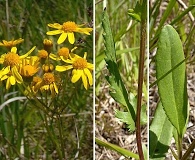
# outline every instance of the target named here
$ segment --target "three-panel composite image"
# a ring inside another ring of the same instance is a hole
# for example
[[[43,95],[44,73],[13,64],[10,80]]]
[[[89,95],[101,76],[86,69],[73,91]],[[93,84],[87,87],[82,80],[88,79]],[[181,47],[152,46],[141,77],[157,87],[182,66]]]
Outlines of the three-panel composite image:
[[[33,0],[0,0],[0,143],[0,160],[195,160],[195,0],[73,0],[49,0],[45,1]]]

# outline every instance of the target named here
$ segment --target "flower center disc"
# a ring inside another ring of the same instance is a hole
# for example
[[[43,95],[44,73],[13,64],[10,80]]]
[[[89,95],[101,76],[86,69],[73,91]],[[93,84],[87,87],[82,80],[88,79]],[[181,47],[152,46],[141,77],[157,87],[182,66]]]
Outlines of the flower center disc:
[[[5,57],[4,64],[6,66],[11,66],[12,67],[18,64],[19,64],[20,60],[20,59],[19,55],[15,53],[10,52],[8,53],[7,53]]]
[[[62,56],[66,59],[68,59],[69,53],[69,49],[65,47],[64,47],[60,49],[59,48],[58,55],[61,56]]]
[[[54,82],[55,81],[54,74],[50,73],[46,73],[43,75],[43,79],[46,85],[48,85]]]
[[[85,59],[81,58],[77,59],[73,64],[73,68],[78,69],[82,69],[87,68],[87,61]]]
[[[45,50],[40,50],[38,54],[39,57],[45,59],[48,57],[48,52]]]
[[[62,29],[66,32],[72,32],[76,31],[77,25],[76,26],[75,22],[68,21],[68,22],[63,23]]]
[[[24,75],[23,76],[29,77],[34,75],[37,71],[37,70],[34,66],[28,65],[27,65],[23,67]]]

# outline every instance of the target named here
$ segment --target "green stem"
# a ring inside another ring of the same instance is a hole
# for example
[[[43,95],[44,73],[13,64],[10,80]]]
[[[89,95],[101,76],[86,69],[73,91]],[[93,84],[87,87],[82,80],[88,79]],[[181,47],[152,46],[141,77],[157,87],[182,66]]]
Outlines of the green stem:
[[[63,134],[62,128],[63,128],[61,119],[60,115],[57,115],[57,120],[59,132],[60,141],[61,145],[62,156],[65,158],[65,153],[64,150],[65,152],[64,147],[64,141],[63,136],[62,132]]]
[[[6,0],[6,16],[7,30],[7,37],[8,41],[10,37],[10,33],[9,22],[9,7],[8,0]]]
[[[55,146],[56,148],[57,154],[58,152],[59,160],[60,160],[64,159],[62,157],[62,151],[60,149],[59,145],[51,131],[49,126],[48,123],[47,117],[48,116],[44,115],[45,126],[48,134],[49,134],[49,138],[51,138],[51,140]]]
[[[182,155],[182,138],[179,137],[179,135],[178,135],[179,139],[178,137],[178,153],[179,160],[181,159]]]
[[[140,122],[141,116],[141,111],[142,93],[143,80],[144,74],[144,64],[146,45],[146,21],[144,13],[145,14],[146,14],[145,9],[146,6],[144,6],[146,2],[142,0],[140,0],[141,4],[143,7],[143,11],[141,23],[140,42],[140,53],[139,68],[138,85],[138,92],[137,107],[136,126],[136,130],[137,146],[140,160],[144,160],[143,149],[142,150],[141,133],[141,126]]]

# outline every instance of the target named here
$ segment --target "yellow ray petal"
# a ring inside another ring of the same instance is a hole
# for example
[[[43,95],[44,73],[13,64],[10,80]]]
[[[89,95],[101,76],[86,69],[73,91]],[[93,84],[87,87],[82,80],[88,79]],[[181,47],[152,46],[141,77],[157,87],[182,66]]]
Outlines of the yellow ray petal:
[[[58,94],[58,89],[55,83],[54,84],[54,88],[56,93]]]
[[[73,71],[73,75],[71,81],[73,83],[77,82],[80,78],[83,72],[82,70],[73,70],[72,73]]]
[[[17,48],[16,47],[12,47],[11,50],[11,52],[16,53],[17,53]]]
[[[8,90],[10,87],[11,86],[10,79],[8,77],[6,84],[6,89]]]
[[[72,32],[70,33],[68,33],[68,39],[71,44],[74,44],[75,40],[74,33]]]
[[[62,66],[57,65],[55,70],[61,72],[68,70],[74,67],[71,66],[73,65],[69,65],[65,66],[66,65]]]
[[[87,69],[85,67],[84,72],[87,76],[90,86],[93,84],[93,80],[91,72]]]
[[[6,66],[8,67],[4,68],[2,74],[5,75],[9,73],[10,71],[10,66]]]
[[[15,67],[13,67],[11,71],[12,71],[12,73],[15,78],[17,82],[18,83],[22,83],[23,81],[22,77],[18,72],[17,68]]]
[[[1,81],[6,80],[4,79],[10,78],[6,75],[4,75],[4,76],[0,78]]]
[[[16,80],[14,76],[10,76],[9,78],[11,85],[15,85],[16,84]]]
[[[58,23],[53,23],[55,24],[48,24],[49,27],[54,28],[60,30],[62,27],[63,26]]]
[[[52,30],[54,31],[49,31],[45,34],[50,35],[55,35],[63,33],[63,31],[61,30]]]
[[[57,42],[59,44],[63,43],[66,39],[67,37],[67,33],[63,32],[60,36]]]
[[[94,29],[90,28],[77,28],[77,32],[82,33],[89,35],[91,34],[88,32],[90,32]]]
[[[36,47],[35,45],[32,49],[25,54],[21,56],[20,55],[20,59],[26,58],[28,56],[33,52]]]
[[[85,74],[82,74],[82,81],[84,86],[87,91],[88,88],[88,83],[87,78]]]
[[[50,53],[49,57],[54,60],[61,60],[59,57],[52,53]]]

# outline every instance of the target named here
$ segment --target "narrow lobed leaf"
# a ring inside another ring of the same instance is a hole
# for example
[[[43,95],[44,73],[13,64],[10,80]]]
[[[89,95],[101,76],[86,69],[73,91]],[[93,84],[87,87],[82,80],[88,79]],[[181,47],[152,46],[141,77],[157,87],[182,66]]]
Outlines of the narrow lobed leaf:
[[[128,98],[128,94],[125,87],[120,75],[117,63],[116,56],[115,46],[114,43],[110,26],[108,15],[105,8],[103,13],[102,24],[104,31],[103,38],[104,36],[105,44],[105,48],[106,46],[105,53],[106,57],[105,60],[107,64],[107,67],[109,71],[110,75],[106,77],[106,78],[109,83],[111,87],[111,90],[110,95],[118,102],[127,107],[127,109],[131,116],[130,115],[130,120],[129,124],[131,124],[132,128],[131,127],[132,132],[135,128],[135,112],[132,105],[130,103]]]

